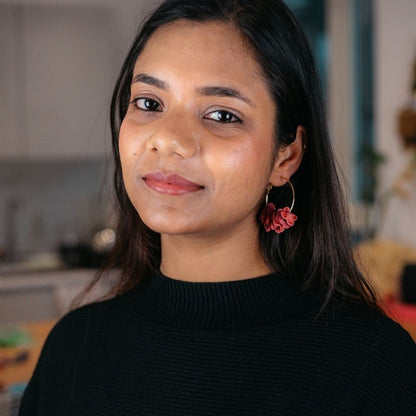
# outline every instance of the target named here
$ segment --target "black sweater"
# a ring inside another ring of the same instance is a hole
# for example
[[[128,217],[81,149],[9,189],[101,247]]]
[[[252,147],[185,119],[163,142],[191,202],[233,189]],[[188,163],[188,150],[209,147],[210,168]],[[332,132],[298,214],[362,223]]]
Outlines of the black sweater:
[[[273,275],[232,282],[208,283],[190,283],[155,275],[149,282],[113,299],[85,306],[66,315],[53,329],[46,342],[36,369],[23,397],[19,415],[61,416],[196,415],[285,415],[349,415],[383,416],[416,415],[416,347],[408,334],[391,320],[362,306],[333,301],[317,319],[321,298],[311,291],[303,293],[296,284],[283,276]]]

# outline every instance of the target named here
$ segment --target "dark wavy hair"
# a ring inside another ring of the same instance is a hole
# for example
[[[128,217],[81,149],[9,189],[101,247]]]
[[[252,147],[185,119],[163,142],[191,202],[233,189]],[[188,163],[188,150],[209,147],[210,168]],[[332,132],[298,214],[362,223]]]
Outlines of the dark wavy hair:
[[[118,267],[118,278],[110,295],[123,293],[142,282],[159,268],[161,257],[160,235],[147,227],[142,221],[129,199],[123,183],[118,143],[120,125],[126,113],[130,97],[130,87],[135,62],[153,33],[160,28],[181,19],[197,22],[217,21],[229,24],[238,29],[249,43],[261,67],[277,108],[275,131],[275,148],[279,149],[290,144],[295,138],[297,126],[303,126],[307,133],[307,148],[300,167],[292,178],[296,193],[296,203],[294,211],[298,217],[297,225],[281,234],[267,233],[260,226],[259,239],[264,258],[272,269],[284,273],[308,287],[319,287],[323,295],[323,308],[334,295],[372,305],[377,308],[376,296],[357,268],[353,258],[348,219],[342,189],[336,168],[331,142],[328,136],[322,93],[313,57],[305,35],[287,6],[280,0],[166,0],[160,4],[145,22],[135,39],[123,65],[113,93],[111,108],[111,123],[115,169],[114,183],[117,200],[118,224],[116,243],[107,264],[98,273],[91,283],[90,288],[99,280],[104,271]],[[282,206],[291,199],[290,188],[273,188],[270,198]]]

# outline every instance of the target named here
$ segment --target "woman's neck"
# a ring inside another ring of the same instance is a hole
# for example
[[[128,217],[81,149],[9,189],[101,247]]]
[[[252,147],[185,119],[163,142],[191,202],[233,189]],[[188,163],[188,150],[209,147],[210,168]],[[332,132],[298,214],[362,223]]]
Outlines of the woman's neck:
[[[262,255],[259,245],[257,233],[253,236],[253,232],[244,228],[231,237],[224,233],[220,236],[216,234],[212,238],[191,236],[163,235],[161,239],[162,247],[161,272],[165,275],[175,279],[199,282],[215,282],[247,279],[265,275],[271,272]]]

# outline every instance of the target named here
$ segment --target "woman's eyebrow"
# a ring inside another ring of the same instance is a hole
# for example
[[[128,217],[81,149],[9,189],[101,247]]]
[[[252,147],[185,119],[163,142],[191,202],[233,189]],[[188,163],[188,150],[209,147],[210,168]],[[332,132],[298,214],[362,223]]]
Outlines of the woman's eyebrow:
[[[237,90],[233,88],[229,87],[221,86],[205,86],[197,89],[197,91],[200,95],[209,96],[230,97],[238,99],[250,105],[250,106],[254,106],[251,100],[242,94]],[[167,83],[153,76],[141,73],[134,76],[132,80],[132,84],[140,82],[150,85],[154,86],[167,92],[169,88]]]
[[[134,83],[141,82],[150,85],[154,86],[165,91],[169,90],[167,84],[163,81],[159,79],[152,76],[145,74],[141,73],[139,74],[135,75],[132,80],[132,84]]]
[[[231,97],[236,98],[252,106],[254,106],[250,99],[245,96],[235,89],[229,87],[219,86],[205,86],[207,87],[202,87],[198,89],[198,93],[205,96],[210,96]]]

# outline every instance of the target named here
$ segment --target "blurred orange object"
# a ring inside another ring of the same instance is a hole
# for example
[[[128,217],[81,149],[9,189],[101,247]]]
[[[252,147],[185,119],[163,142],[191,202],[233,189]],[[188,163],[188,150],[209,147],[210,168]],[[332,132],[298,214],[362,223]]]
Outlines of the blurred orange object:
[[[405,265],[411,263],[416,263],[416,248],[394,241],[375,239],[377,240],[368,240],[361,243],[354,249],[355,258],[362,274],[369,280],[377,292],[381,299],[399,299],[401,296],[401,278]]]

